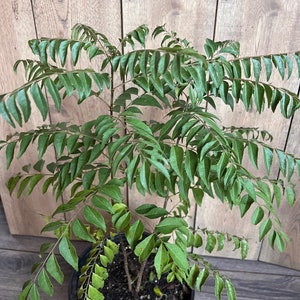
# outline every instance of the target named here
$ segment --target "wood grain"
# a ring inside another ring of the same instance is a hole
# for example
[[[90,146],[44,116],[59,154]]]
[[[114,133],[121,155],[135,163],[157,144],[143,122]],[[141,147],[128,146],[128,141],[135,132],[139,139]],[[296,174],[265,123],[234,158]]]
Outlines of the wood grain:
[[[207,37],[212,38],[213,34],[214,19],[216,6],[216,1],[187,1],[181,0],[169,1],[149,0],[143,1],[134,0],[130,1],[123,1],[123,30],[125,34],[141,24],[147,24],[152,31],[156,26],[166,24],[166,30],[175,31],[180,38],[187,38],[195,48],[201,50]],[[132,210],[143,202],[150,203],[154,203],[159,206],[163,205],[164,199],[150,195],[143,197],[133,189],[129,191],[129,203]],[[158,121],[162,121],[167,113],[154,109],[147,109],[143,111],[143,118],[147,120],[153,119]],[[187,220],[192,226],[194,217],[194,210],[191,209]],[[148,39],[147,48],[151,48],[159,45],[159,43]],[[154,222],[150,222],[146,225],[149,231],[154,226]],[[169,203],[170,207],[175,207],[176,199]],[[134,12],[135,17],[132,19],[132,12]]]
[[[299,36],[300,30],[296,27],[300,7],[298,1],[229,1],[219,0],[216,25],[215,40],[236,40],[241,43],[241,56],[253,56],[268,53],[278,53],[295,51],[299,44]],[[249,238],[250,249],[249,254],[249,259],[257,259],[259,255],[261,246],[258,240],[258,227],[251,225],[251,209],[246,215],[243,220],[240,220],[238,208],[231,210],[225,205],[221,204],[215,200],[207,198],[204,202],[203,208],[198,213],[197,225],[201,227],[205,227],[235,234]],[[272,145],[276,147],[283,148],[287,137],[290,121],[283,118],[279,110],[274,115],[269,109],[261,114],[256,113],[254,110],[246,113],[242,105],[237,105],[236,110],[232,113],[230,109],[220,102],[217,105],[217,113],[225,126],[254,126],[270,132],[274,138]],[[273,76],[271,80],[272,84],[286,87],[296,92],[298,88],[298,81],[295,74],[288,83],[284,82],[277,76]],[[220,253],[215,253],[212,255],[221,255],[238,258],[240,254],[232,251],[231,245]],[[278,170],[275,166],[273,169],[272,175],[276,178]],[[258,173],[247,164],[256,174],[262,176],[265,172],[263,167],[262,172]],[[299,138],[295,143],[299,144]]]

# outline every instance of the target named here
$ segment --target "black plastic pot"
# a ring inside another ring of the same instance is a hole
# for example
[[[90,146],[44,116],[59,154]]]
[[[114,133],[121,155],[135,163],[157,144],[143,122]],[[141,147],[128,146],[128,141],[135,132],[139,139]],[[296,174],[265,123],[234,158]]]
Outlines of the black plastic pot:
[[[71,280],[69,284],[69,291],[68,300],[78,300],[77,293],[78,287],[79,289],[78,280],[80,275],[80,271],[76,272],[75,270],[72,275]],[[88,247],[82,254],[79,259],[79,271],[81,268],[85,263],[87,259],[92,248],[93,247]],[[190,290],[189,289],[189,294],[184,294],[184,298],[181,300],[189,300],[194,299],[194,292]],[[120,235],[115,237],[113,240],[116,243],[120,243],[120,238],[124,240],[126,240],[124,235]],[[156,298],[154,298],[150,300],[155,300],[159,298],[154,297]],[[161,299],[165,299],[167,298],[163,298]],[[109,279],[110,278],[106,279],[109,280]]]

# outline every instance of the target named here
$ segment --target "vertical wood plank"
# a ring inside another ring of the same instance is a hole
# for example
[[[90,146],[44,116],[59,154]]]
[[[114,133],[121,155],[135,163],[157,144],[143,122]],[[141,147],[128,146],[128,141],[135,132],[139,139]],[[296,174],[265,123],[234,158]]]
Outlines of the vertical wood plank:
[[[263,242],[259,260],[276,264],[283,266],[300,270],[300,255],[299,257],[300,243],[299,235],[300,233],[300,180],[298,176],[295,187],[296,193],[296,203],[292,209],[285,201],[280,208],[278,212],[279,217],[281,218],[284,232],[286,232],[291,239],[288,245],[286,250],[282,253],[272,250],[267,241]],[[298,111],[295,116],[292,123],[291,130],[289,135],[288,140],[286,151],[290,153],[294,153],[298,157],[300,157],[300,112]]]
[[[15,75],[12,68],[17,59],[26,58],[33,58],[27,43],[29,39],[35,38],[36,34],[30,0],[10,1],[1,1],[0,6],[0,10],[2,14],[3,25],[0,29],[1,42],[0,47],[0,64],[1,68],[0,85],[0,93],[2,94],[11,91],[24,82],[23,74],[21,69],[18,76]],[[42,196],[40,188],[33,192],[30,197],[22,197],[17,200],[15,195],[10,196],[5,184],[9,178],[21,170],[22,166],[36,161],[35,157],[31,156],[31,150],[27,156],[17,160],[13,163],[10,169],[6,171],[5,162],[5,153],[1,150],[0,157],[0,164],[1,168],[0,179],[0,189],[1,197],[7,218],[10,230],[12,234],[39,234],[40,230],[44,224],[43,216],[48,215],[54,207],[55,203],[51,204],[46,202],[50,194]],[[35,117],[22,128],[13,129],[1,118],[0,122],[1,130],[0,134],[2,139],[13,132],[26,130],[42,124],[42,120],[38,111],[33,106],[32,113]],[[53,157],[53,153],[50,152],[45,155],[49,158]]]
[[[11,69],[16,59],[31,57],[30,51],[27,45],[27,41],[32,38],[45,36],[52,37],[69,37],[71,27],[80,22],[92,26],[97,30],[103,32],[117,41],[117,38],[121,36],[121,20],[120,1],[116,0],[112,1],[107,0],[103,1],[62,1],[56,0],[50,1],[46,0],[36,1],[33,2],[33,12],[31,8],[31,1],[15,1],[11,0],[1,4],[1,8],[5,15],[6,24],[8,24],[8,28],[2,26],[3,36],[8,39],[0,46],[2,51],[0,56],[1,60],[0,64]],[[23,160],[18,160],[17,164],[12,167],[10,171],[1,175],[1,195],[4,205],[11,233],[16,234],[22,234],[39,235],[41,229],[45,223],[44,218],[52,213],[57,203],[50,192],[43,197],[40,196],[42,190],[38,189],[29,197],[23,197],[19,201],[13,196],[8,195],[4,186],[8,178],[12,175],[21,170],[21,167],[31,161],[36,161],[36,149],[31,154],[27,154]],[[71,121],[76,124],[80,124],[86,120],[94,118],[100,113],[104,111],[104,106],[99,104],[96,99],[90,99],[78,107],[75,96],[64,102],[61,113],[56,112],[51,101],[50,118],[44,123],[57,123],[61,121]],[[4,90],[5,79],[0,78],[1,86],[1,93],[5,91],[9,91],[20,85],[22,78],[17,77],[17,80],[7,80],[11,86],[6,85]],[[33,112],[33,121],[26,125],[22,130],[33,128],[42,124],[38,111]],[[48,160],[52,161],[56,158],[54,152],[47,154]],[[6,134],[12,131],[1,119]],[[5,166],[5,158],[1,156],[1,165]],[[21,47],[16,52],[16,45]],[[7,72],[7,76],[12,77],[11,73]],[[14,49],[15,46],[15,51],[11,51],[10,48]]]
[[[199,1],[169,0],[165,1],[153,0],[140,1],[136,0],[123,0],[123,28],[124,34],[134,29],[141,24],[147,24],[152,31],[156,26],[166,24],[166,29],[170,31],[175,31],[179,37],[187,39],[197,49],[201,51],[206,38],[212,38],[213,34],[214,20],[216,5],[216,1]],[[143,196],[133,189],[129,191],[129,203],[131,208],[134,209],[142,203],[154,203],[162,207],[164,199],[150,195]],[[160,110],[146,108],[142,117],[149,120],[154,119],[160,121],[164,118],[166,112],[162,113]],[[147,46],[148,48],[159,46],[149,39]],[[194,211],[192,210],[188,220],[193,225]],[[154,222],[149,222],[146,227],[150,230],[153,230]],[[173,208],[177,200],[173,199],[170,204]]]
[[[216,27],[216,40],[238,40],[241,44],[241,50],[242,56],[265,54],[273,52],[279,53],[296,50],[299,44],[300,34],[297,24],[300,11],[299,3],[296,1],[248,1],[220,0],[219,3]],[[201,227],[207,227],[211,229],[217,229],[249,238],[250,249],[248,258],[257,260],[261,246],[258,240],[258,228],[251,225],[251,212],[250,210],[242,221],[239,220],[239,211],[236,209],[232,211],[218,202],[212,199],[205,199],[203,208],[198,214],[198,220],[197,224]],[[269,131],[274,137],[273,145],[283,149],[287,135],[290,121],[283,118],[279,111],[274,114],[269,111],[265,111],[261,115],[255,112],[246,113],[240,104],[233,114],[224,104],[220,103],[217,108],[218,114],[225,126],[235,125],[236,126],[254,126]],[[298,83],[295,77],[287,83],[282,83],[278,75],[272,78],[272,84],[277,85],[284,86],[296,92]],[[218,255],[230,257],[240,257],[239,252],[233,253],[231,246],[220,253],[213,253],[213,255]],[[276,178],[277,171],[275,167],[273,174]]]

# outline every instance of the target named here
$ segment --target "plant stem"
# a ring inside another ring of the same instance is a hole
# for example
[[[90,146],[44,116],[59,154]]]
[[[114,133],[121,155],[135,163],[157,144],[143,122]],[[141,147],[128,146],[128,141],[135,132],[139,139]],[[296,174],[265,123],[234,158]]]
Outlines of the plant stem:
[[[132,291],[132,281],[129,270],[128,263],[128,258],[125,247],[124,243],[121,238],[121,243],[120,241],[121,246],[124,259],[124,267],[127,279],[128,284],[128,288],[131,293]]]
[[[147,259],[141,264],[140,271],[139,270],[138,275],[136,287],[136,292],[137,294],[140,290],[142,279],[145,267],[147,263]]]

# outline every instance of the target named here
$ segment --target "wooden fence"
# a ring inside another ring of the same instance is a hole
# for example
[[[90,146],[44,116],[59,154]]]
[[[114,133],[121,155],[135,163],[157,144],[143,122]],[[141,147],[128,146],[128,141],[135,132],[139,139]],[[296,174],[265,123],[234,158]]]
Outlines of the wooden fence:
[[[0,94],[12,90],[25,79],[20,75],[16,77],[11,67],[17,59],[32,57],[26,42],[30,39],[45,36],[68,37],[72,26],[79,22],[92,26],[116,40],[125,32],[129,31],[141,24],[146,24],[153,28],[157,25],[166,24],[168,28],[191,41],[196,48],[201,49],[206,37],[217,40],[238,40],[241,44],[241,51],[244,56],[277,52],[288,52],[300,49],[300,1],[294,0],[144,0],[7,0],[0,3],[2,25],[0,29]],[[273,252],[267,242],[261,243],[258,240],[257,228],[251,226],[248,217],[243,221],[238,220],[239,211],[229,210],[213,199],[205,199],[203,206],[194,217],[197,226],[200,226],[249,237],[250,245],[249,259],[261,260],[300,269],[300,202],[291,210],[286,204],[281,207],[278,213],[282,217],[284,229],[291,237],[291,242],[285,254]],[[28,198],[16,199],[8,194],[5,185],[7,178],[22,166],[30,161],[30,156],[19,160],[10,171],[5,171],[5,160],[2,152],[0,159],[0,192],[11,233],[16,234],[38,235],[47,215],[52,211],[55,204],[49,193],[42,198],[38,191]],[[275,115],[269,112],[245,114],[243,108],[231,113],[225,106],[218,107],[219,114],[225,123],[243,126],[253,125],[270,131],[274,137],[274,145],[299,154],[300,116],[299,112],[292,120],[286,120],[279,114]],[[86,104],[78,108],[70,102],[60,115],[51,109],[48,121],[55,123],[62,117],[79,123],[86,117],[97,113],[93,104]],[[220,253],[212,254],[230,257],[239,257],[239,253],[232,253],[232,245]],[[1,138],[10,133],[11,129],[0,119]],[[297,93],[299,82],[295,79],[284,85]],[[36,119],[24,128],[41,123],[38,114]],[[54,152],[46,154],[50,157],[55,156]],[[134,194],[129,201],[134,201]],[[275,78],[273,84],[279,83]]]

